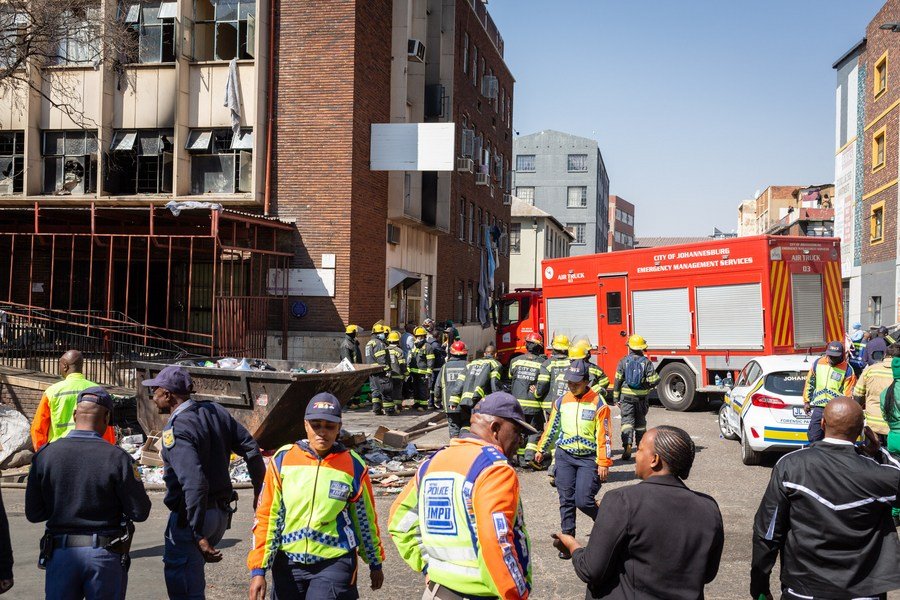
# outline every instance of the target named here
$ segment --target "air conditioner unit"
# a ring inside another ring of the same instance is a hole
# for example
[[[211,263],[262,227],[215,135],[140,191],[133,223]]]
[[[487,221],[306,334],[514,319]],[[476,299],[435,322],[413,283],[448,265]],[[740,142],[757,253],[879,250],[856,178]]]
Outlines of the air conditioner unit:
[[[387,239],[388,243],[395,245],[400,244],[400,228],[388,222],[387,227]]]
[[[474,169],[474,162],[471,158],[457,157],[456,167],[458,172],[465,173],[465,172],[472,173]]]
[[[423,63],[425,62],[426,49],[424,43],[415,39],[408,39],[408,60]]]
[[[486,173],[475,173],[475,181],[476,185],[487,186],[490,182],[490,174]]]
[[[511,205],[512,195],[508,193],[507,193],[503,195],[503,205],[507,206]]]

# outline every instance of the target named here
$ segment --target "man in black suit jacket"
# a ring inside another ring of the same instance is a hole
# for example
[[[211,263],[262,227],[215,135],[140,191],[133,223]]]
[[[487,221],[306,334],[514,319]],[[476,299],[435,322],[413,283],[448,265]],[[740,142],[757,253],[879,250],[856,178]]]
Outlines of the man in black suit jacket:
[[[718,570],[724,542],[723,522],[718,506],[713,498],[690,490],[682,481],[688,477],[695,455],[695,447],[690,437],[683,429],[661,425],[648,431],[641,440],[635,459],[635,472],[641,483],[607,492],[599,506],[600,517],[595,521],[587,546],[583,547],[571,536],[560,533],[553,535],[557,549],[572,553],[574,569],[587,586],[586,599],[666,598],[673,600],[697,600],[703,598],[704,585],[714,579]],[[675,510],[678,518],[671,518]]]

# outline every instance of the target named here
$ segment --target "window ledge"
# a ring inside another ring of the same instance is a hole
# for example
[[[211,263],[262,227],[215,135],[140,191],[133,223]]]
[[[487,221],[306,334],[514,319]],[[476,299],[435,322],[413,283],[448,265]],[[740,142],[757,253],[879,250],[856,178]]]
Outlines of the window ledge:
[[[81,63],[77,64],[47,65],[42,67],[41,70],[46,71],[98,71],[101,69],[93,67],[93,64],[86,64]]]
[[[883,162],[878,165],[874,166],[870,172],[875,173],[881,170],[886,166],[886,162]]]
[[[177,60],[176,62],[159,62],[137,63],[127,63],[122,65],[124,69],[128,70],[133,69],[135,70],[159,68],[175,68],[177,64]]]
[[[876,100],[886,94],[887,89],[885,86],[885,88],[875,93],[873,99]]]
[[[881,238],[877,239],[870,239],[870,246],[875,246],[884,243],[884,238]]]
[[[191,66],[207,66],[222,65],[227,66],[230,62],[230,60],[204,60],[202,61],[190,61],[189,64]],[[255,64],[255,59],[238,59],[236,64]]]

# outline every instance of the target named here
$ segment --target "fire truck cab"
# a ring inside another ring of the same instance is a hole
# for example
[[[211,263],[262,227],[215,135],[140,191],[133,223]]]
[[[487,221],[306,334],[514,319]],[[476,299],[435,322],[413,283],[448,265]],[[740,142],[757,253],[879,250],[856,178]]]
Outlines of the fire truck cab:
[[[504,366],[508,366],[511,359],[516,356],[526,352],[524,339],[528,334],[534,332],[544,335],[544,309],[542,292],[540,288],[518,288],[512,292],[504,295],[497,304],[496,342],[498,359]]]

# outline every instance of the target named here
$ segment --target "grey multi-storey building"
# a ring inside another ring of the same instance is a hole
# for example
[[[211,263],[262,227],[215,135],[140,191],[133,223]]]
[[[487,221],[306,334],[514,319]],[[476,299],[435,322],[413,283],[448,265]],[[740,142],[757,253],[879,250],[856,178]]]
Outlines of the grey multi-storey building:
[[[595,140],[551,130],[515,138],[514,142],[516,195],[521,199],[549,213],[571,230],[575,237],[570,249],[571,255],[607,252],[609,226],[608,215],[609,179],[601,152]]]

